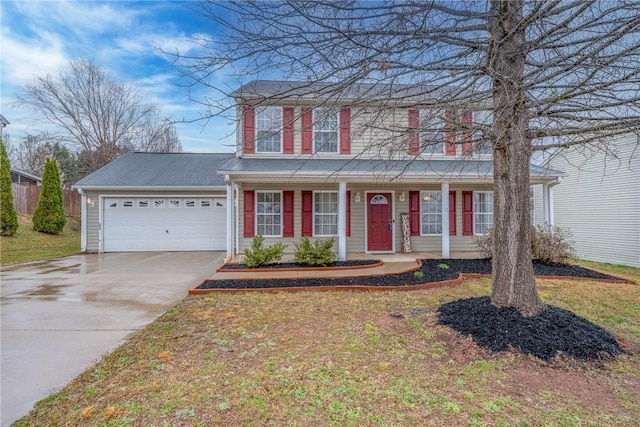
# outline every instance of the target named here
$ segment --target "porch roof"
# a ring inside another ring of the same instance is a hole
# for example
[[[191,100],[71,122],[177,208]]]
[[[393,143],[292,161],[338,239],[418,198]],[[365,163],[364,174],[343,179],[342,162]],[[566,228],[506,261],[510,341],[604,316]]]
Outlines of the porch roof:
[[[485,183],[493,181],[493,160],[452,159],[424,160],[415,159],[398,160],[339,158],[328,159],[324,158],[252,158],[235,158],[227,162],[219,169],[218,173],[236,181],[254,182],[297,181],[362,182],[412,183],[419,182],[464,182]],[[531,183],[542,183],[555,181],[559,177],[566,176],[563,172],[536,165],[530,165]]]

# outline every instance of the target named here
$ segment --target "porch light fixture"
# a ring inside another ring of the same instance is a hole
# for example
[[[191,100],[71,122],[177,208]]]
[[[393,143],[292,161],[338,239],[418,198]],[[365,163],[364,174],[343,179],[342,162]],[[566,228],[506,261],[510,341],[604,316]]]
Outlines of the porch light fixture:
[[[93,208],[94,206],[94,200],[93,200],[90,198],[89,197],[86,201],[88,207]]]
[[[406,197],[406,191],[402,191],[399,195],[398,200],[402,202],[404,202]]]
[[[430,201],[431,199],[431,198],[430,194],[425,194],[423,197],[423,201]]]
[[[361,200],[361,194],[358,190],[358,192],[356,192],[355,197],[354,199],[356,203],[359,203]]]

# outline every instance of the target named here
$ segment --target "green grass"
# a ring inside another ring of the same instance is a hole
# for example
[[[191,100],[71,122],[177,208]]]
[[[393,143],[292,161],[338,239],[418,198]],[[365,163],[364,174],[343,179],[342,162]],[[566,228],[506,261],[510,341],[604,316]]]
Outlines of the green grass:
[[[4,266],[26,262],[56,258],[78,253],[80,250],[80,233],[71,229],[69,223],[65,227],[62,233],[58,235],[50,235],[33,231],[30,216],[18,215],[19,227],[17,233],[13,236],[0,236],[0,243],[1,252],[0,257],[0,265]]]
[[[324,292],[245,294],[214,294],[188,297],[59,392],[38,403],[29,416],[16,423],[21,426],[36,425],[112,426],[121,425],[248,425],[290,425],[389,426],[393,425],[528,426],[634,426],[640,417],[640,354],[624,354],[613,360],[586,363],[559,359],[548,364],[520,354],[509,353],[491,354],[477,347],[471,340],[437,324],[435,312],[401,319],[388,314],[432,307],[456,299],[489,294],[488,279],[467,280],[455,287],[408,293],[393,292],[379,293]],[[640,286],[629,284],[605,284],[592,281],[568,281],[538,280],[538,288],[544,300],[592,320],[638,348],[640,344]]]

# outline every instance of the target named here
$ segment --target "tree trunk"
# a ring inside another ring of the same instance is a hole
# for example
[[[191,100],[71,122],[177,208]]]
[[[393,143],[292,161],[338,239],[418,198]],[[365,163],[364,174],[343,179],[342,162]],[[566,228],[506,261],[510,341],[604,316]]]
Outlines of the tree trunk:
[[[528,117],[524,80],[525,52],[525,26],[517,27],[522,19],[522,0],[492,0],[493,19],[489,22],[493,44],[490,56],[493,81],[494,122],[493,127],[494,161],[494,242],[492,266],[493,272],[491,302],[498,307],[514,307],[527,316],[537,314],[545,308],[537,293],[531,258],[530,185],[529,179],[531,150],[531,141],[527,135]]]

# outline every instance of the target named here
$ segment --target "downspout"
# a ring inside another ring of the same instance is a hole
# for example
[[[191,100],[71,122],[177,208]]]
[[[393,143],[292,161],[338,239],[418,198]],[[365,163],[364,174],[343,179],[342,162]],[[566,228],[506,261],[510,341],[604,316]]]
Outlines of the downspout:
[[[548,220],[549,225],[553,226],[555,225],[554,212],[554,206],[553,187],[561,183],[563,177],[557,177],[555,181],[549,184],[548,185],[548,216],[549,222]]]

